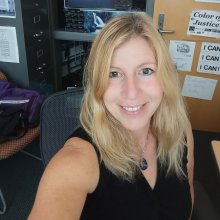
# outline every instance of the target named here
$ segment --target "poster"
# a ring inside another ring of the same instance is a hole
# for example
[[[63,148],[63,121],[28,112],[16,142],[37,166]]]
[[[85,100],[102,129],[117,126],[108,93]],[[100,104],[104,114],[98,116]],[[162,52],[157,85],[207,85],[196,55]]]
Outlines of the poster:
[[[14,0],[0,0],[0,17],[9,17],[14,18],[16,17],[15,10],[15,4]]]
[[[203,42],[201,48],[197,69],[197,72],[215,74],[220,75],[220,43],[215,43]]]
[[[187,33],[189,35],[205,36],[207,37],[220,38],[220,11],[200,10],[195,10],[191,12],[190,18]]]
[[[8,62],[19,63],[19,57],[17,40],[16,29],[15,27],[1,26],[0,27],[0,61],[4,62]]]
[[[191,71],[193,58],[194,54],[195,46],[196,43],[195,42],[185,41],[181,41],[171,40],[169,45],[169,49],[171,56],[172,59],[178,70],[185,71]]]
[[[188,75],[185,78],[182,90],[182,95],[188,97],[196,98],[206,100],[212,100],[213,95],[216,87],[217,81],[218,80],[208,78],[192,76]]]

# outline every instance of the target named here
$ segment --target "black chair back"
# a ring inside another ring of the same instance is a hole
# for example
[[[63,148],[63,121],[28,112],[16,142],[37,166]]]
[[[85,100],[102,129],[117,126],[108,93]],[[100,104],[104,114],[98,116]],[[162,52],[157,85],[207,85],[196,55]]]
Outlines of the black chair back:
[[[69,135],[72,133],[75,128],[79,126],[79,116],[82,97],[83,93],[83,89],[79,88],[68,90],[55,93],[48,97],[44,102],[41,109],[40,126],[41,126],[40,133],[40,146],[42,159],[45,167],[54,154],[58,152],[60,148],[62,148]]]

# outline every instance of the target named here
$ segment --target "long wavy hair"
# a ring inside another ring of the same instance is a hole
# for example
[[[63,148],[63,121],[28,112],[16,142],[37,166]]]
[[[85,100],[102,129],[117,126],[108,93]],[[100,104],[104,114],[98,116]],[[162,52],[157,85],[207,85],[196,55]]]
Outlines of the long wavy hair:
[[[181,95],[178,74],[175,67],[172,62],[166,44],[154,26],[150,17],[139,13],[132,13],[115,17],[108,22],[98,35],[92,45],[88,59],[85,67],[84,80],[85,93],[83,98],[80,119],[82,126],[92,138],[100,153],[101,158],[108,170],[120,178],[132,181],[138,172],[140,174],[139,163],[141,154],[137,149],[137,145],[132,138],[131,134],[107,111],[103,101],[103,95],[107,87],[112,56],[115,49],[133,37],[142,37],[150,44],[156,58],[158,77],[164,93],[162,101],[152,118],[150,128],[157,140],[157,155],[160,165],[166,168],[168,174],[172,172],[176,173],[179,177],[183,176],[183,171],[181,163],[185,141],[188,120],[183,100]]]

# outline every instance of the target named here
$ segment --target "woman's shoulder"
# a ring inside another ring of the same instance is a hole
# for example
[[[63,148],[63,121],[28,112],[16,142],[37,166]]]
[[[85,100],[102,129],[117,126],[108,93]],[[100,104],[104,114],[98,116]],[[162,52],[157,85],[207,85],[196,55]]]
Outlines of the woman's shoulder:
[[[91,143],[91,144],[95,151],[97,155],[99,162],[101,162],[100,155],[100,153],[96,145],[93,141],[91,137],[85,130],[82,126],[80,126],[75,129],[74,130],[68,138],[67,141],[72,138],[75,137],[77,137],[87,142]]]
[[[63,147],[52,159],[48,165],[47,170],[48,173],[54,173],[62,182],[62,178],[68,180],[73,186],[76,184],[80,185],[87,184],[83,187],[88,187],[88,192],[92,192],[95,188],[98,182],[99,174],[99,165],[97,155],[95,151],[93,146],[87,141],[81,138],[77,137],[72,137],[68,139]],[[77,183],[76,181],[77,178]]]

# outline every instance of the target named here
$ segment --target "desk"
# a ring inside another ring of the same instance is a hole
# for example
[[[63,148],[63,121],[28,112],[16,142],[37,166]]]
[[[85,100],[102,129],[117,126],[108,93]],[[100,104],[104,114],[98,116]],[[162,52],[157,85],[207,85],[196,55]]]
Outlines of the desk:
[[[211,142],[214,155],[218,168],[218,169],[220,173],[220,141],[213,140],[212,142]]]

